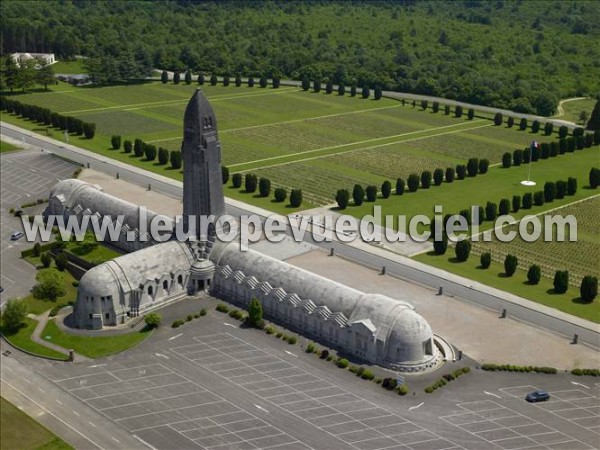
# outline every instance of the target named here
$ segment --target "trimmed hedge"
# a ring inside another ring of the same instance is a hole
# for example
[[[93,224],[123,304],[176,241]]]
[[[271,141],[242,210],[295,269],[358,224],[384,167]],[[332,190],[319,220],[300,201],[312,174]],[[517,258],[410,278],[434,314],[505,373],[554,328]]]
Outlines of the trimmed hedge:
[[[521,372],[531,372],[549,374],[555,374],[558,372],[556,368],[550,367],[527,366],[523,366],[504,364],[499,365],[491,363],[482,364],[481,369],[487,371],[498,371]]]
[[[229,308],[226,304],[222,303],[220,303],[215,307],[216,311],[224,313],[228,313],[229,312]]]
[[[431,393],[435,391],[435,390],[444,386],[450,382],[456,379],[462,375],[470,372],[470,367],[464,367],[456,370],[454,372],[446,374],[441,378],[431,385],[425,388],[424,391],[427,393]]]
[[[581,369],[577,368],[572,370],[571,369],[571,374],[577,376],[592,376],[596,377],[600,376],[600,369]]]

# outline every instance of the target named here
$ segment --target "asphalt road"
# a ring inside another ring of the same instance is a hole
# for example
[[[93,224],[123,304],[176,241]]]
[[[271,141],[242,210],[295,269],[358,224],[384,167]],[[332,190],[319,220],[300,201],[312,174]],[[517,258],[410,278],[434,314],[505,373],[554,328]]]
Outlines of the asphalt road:
[[[570,323],[546,314],[509,302],[490,293],[476,289],[464,284],[443,279],[424,270],[419,270],[409,266],[340,242],[330,242],[326,243],[313,241],[308,232],[305,237],[305,241],[327,249],[334,248],[337,255],[370,267],[380,268],[385,266],[388,275],[394,276],[426,286],[437,291],[441,285],[444,289],[444,294],[495,310],[499,313],[506,308],[511,317],[554,332],[571,339],[577,334],[580,342],[600,349],[600,333]],[[182,197],[182,185],[162,182],[156,174],[146,171],[132,170],[116,165],[114,161],[101,155],[82,155],[64,147],[51,144],[38,138],[32,133],[26,132],[26,142],[81,164],[114,176],[118,173],[120,177],[141,186],[151,185],[153,189],[178,198]],[[2,126],[2,133],[15,139],[22,140],[25,134]],[[227,212],[232,215],[253,214],[253,212],[227,204]]]
[[[40,364],[40,360],[19,353],[2,341],[1,372],[1,380],[2,396],[40,422],[57,433],[77,449],[114,449],[118,448],[135,449],[147,449],[148,447],[128,433],[116,427],[100,414],[89,408],[75,397],[66,395],[59,387],[42,376],[40,372],[32,370],[30,363],[35,362]],[[8,349],[12,352],[10,356],[5,356],[4,352]],[[64,366],[67,371],[69,366]]]

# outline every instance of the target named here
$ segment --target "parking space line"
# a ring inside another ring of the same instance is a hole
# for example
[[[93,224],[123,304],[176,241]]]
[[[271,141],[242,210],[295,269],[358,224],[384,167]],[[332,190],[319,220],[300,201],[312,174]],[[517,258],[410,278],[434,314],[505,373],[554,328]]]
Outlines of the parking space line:
[[[267,355],[273,358],[273,362],[263,365],[284,362],[288,367],[267,372],[257,372],[280,385],[281,382],[290,387],[290,392],[272,397],[262,397],[267,401],[280,408],[284,406],[273,403],[273,398],[292,393],[298,393],[303,395],[307,392],[309,392],[325,388],[320,384],[323,380],[310,374],[294,365],[288,360],[284,360],[278,355],[266,352]],[[235,345],[223,347],[223,342],[237,341],[237,345],[244,344],[253,347],[247,351],[260,350],[243,340],[226,332],[227,333],[216,334],[208,336],[194,337],[194,339],[209,347],[217,354],[228,357],[230,356],[223,351],[227,348],[235,347]],[[427,431],[436,437],[431,439],[441,439],[447,442],[452,446],[462,448],[455,443],[451,441],[404,418],[382,408],[353,393],[353,399],[347,401],[349,402],[363,400],[363,407],[354,411],[365,411],[365,406],[372,405],[372,408],[366,408],[375,410],[379,409],[387,412],[381,416],[390,415],[399,419],[404,423],[409,423],[418,428],[418,430]],[[296,389],[293,383],[286,382],[286,378],[298,377],[300,375],[306,375],[306,378],[315,379],[315,388],[307,390]],[[321,406],[314,407],[292,412],[287,411],[301,420],[308,421],[296,413],[300,412],[304,412],[324,407],[331,409],[337,412],[335,413],[317,417],[320,418],[341,414],[345,414],[352,411],[345,412],[341,411],[336,408],[320,401],[320,397],[309,399],[316,402]],[[291,369],[299,371],[299,374],[289,375],[286,377],[277,376],[277,372],[288,371]],[[199,364],[182,353],[178,352],[176,347],[169,349],[179,356],[195,364]],[[208,370],[231,382],[232,380],[223,376],[223,374],[204,365],[203,367]],[[236,360],[244,366],[253,369],[261,365],[251,366],[247,361],[241,360]],[[255,394],[258,392],[250,389],[243,384],[238,383],[234,381],[238,386]],[[317,427],[333,436],[336,436],[322,426],[312,424]],[[362,424],[375,431],[376,429],[366,424]],[[356,448],[351,442],[349,446]],[[329,396],[339,395],[339,393],[329,395]],[[347,392],[343,389],[341,393]]]
[[[200,394],[208,392],[204,389],[203,391],[191,392],[187,392],[183,394],[180,394],[167,397],[147,400],[120,405],[106,407],[104,408],[96,408],[102,411],[110,410],[116,408],[121,408],[127,406],[138,405],[144,403],[159,401],[168,400],[174,398],[192,395],[195,394]],[[162,386],[159,387],[162,388]],[[137,392],[139,391],[134,391]],[[105,397],[100,397],[103,398]]]

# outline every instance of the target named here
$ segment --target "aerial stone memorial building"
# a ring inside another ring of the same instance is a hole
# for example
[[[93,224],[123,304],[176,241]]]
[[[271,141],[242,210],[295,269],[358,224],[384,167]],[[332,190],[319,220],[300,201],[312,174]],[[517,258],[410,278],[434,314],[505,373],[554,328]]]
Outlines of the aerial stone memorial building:
[[[430,326],[410,303],[381,295],[361,292],[252,250],[242,252],[238,244],[220,242],[215,239],[214,228],[203,236],[197,219],[202,215],[222,215],[225,211],[221,174],[221,154],[215,115],[208,101],[198,89],[189,102],[185,112],[182,149],[184,166],[183,216],[186,228],[195,222],[197,233],[188,242],[173,241],[158,243],[150,239],[145,242],[129,242],[124,238],[126,231],[138,237],[139,207],[102,192],[99,188],[77,180],[60,181],[52,190],[46,215],[77,216],[87,215],[108,216],[125,215],[123,238],[113,244],[130,253],[92,268],[81,278],[73,313],[74,325],[79,328],[102,329],[118,325],[167,303],[204,291],[245,308],[253,297],[261,301],[266,317],[306,336],[374,364],[403,371],[419,371],[436,366],[442,358]]]

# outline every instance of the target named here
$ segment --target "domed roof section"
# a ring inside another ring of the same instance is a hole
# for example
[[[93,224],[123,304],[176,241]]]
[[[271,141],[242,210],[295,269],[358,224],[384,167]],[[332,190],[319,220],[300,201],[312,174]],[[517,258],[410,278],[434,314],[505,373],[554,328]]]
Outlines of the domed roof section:
[[[432,338],[433,334],[429,325],[425,319],[413,309],[404,308],[397,311],[395,319],[390,328],[387,342],[388,346],[405,346],[413,344],[420,344]]]
[[[215,265],[210,261],[206,259],[195,260],[190,269],[191,275],[196,276],[206,276],[204,277],[210,276],[214,273],[215,269]]]
[[[107,264],[100,264],[87,271],[82,277],[79,282],[78,291],[78,296],[105,296],[109,295],[118,296],[118,280],[114,273]]]

